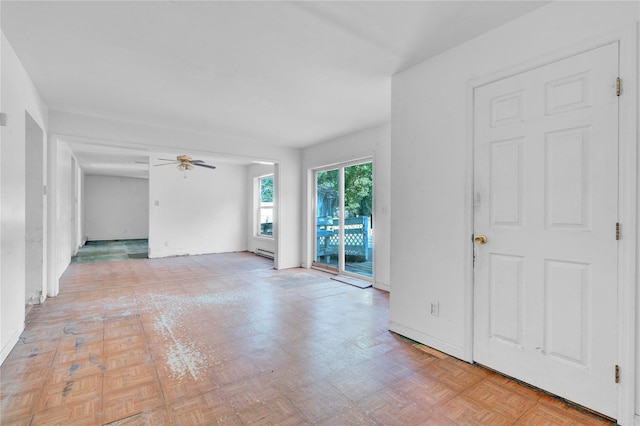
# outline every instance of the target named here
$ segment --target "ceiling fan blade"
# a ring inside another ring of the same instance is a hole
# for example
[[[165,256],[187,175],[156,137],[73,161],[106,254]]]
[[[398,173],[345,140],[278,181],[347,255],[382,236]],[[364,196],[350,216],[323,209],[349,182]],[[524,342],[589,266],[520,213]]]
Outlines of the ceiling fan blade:
[[[196,166],[203,167],[211,169],[216,169],[216,166],[204,164],[199,163],[195,163],[192,165]]]
[[[170,162],[172,163],[166,163],[152,165],[155,166],[153,167],[158,166],[170,165],[174,165],[177,163],[175,162]]]
[[[204,163],[204,161],[202,160],[191,160],[192,163]]]
[[[158,158],[158,160],[165,161],[176,162],[178,161],[174,159],[170,159]]]

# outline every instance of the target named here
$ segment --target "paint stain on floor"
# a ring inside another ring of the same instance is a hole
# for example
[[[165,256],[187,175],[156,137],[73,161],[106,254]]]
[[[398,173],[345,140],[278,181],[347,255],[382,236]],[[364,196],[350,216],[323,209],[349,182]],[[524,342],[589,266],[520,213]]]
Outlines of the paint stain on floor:
[[[190,375],[193,379],[197,381],[202,372],[207,366],[207,359],[198,349],[193,341],[182,333],[175,333],[174,330],[180,323],[180,319],[185,313],[183,306],[178,300],[170,300],[173,299],[180,299],[180,296],[173,298],[161,297],[152,294],[151,299],[157,310],[154,322],[154,329],[163,336],[163,340],[167,343],[167,362],[172,374],[172,378],[182,379]]]

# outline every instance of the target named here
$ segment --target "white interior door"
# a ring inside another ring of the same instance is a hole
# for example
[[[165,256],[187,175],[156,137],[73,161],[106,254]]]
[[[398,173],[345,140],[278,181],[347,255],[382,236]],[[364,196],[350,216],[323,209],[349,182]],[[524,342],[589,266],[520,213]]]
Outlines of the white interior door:
[[[474,92],[474,133],[475,147],[474,182],[474,232],[476,239],[474,254],[474,360],[482,364],[612,417],[616,417],[617,391],[614,372],[617,361],[617,252],[616,229],[618,206],[618,101],[616,93],[616,79],[618,75],[618,45],[614,43],[477,88]]]

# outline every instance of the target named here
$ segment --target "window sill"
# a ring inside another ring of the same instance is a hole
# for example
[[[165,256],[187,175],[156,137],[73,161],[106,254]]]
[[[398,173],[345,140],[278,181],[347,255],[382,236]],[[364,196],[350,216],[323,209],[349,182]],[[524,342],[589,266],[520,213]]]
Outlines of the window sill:
[[[253,238],[262,240],[266,240],[270,241],[274,240],[274,238],[273,236],[259,235],[254,235]]]

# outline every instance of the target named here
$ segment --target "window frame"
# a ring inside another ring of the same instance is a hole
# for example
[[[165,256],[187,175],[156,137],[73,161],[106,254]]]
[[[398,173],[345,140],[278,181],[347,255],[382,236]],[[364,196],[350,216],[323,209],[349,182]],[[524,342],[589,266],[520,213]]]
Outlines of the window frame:
[[[275,213],[275,198],[272,192],[272,202],[262,202],[262,183],[264,179],[271,178],[273,186],[274,180],[274,173],[270,173],[270,174],[259,176],[254,179],[255,195],[254,199],[255,203],[255,215],[254,224],[255,230],[254,235],[259,238],[273,239],[273,225]],[[271,223],[271,233],[262,233],[263,223]],[[271,214],[270,213],[271,222],[261,222],[264,216],[269,217],[269,215],[263,215],[263,210],[270,210]]]

